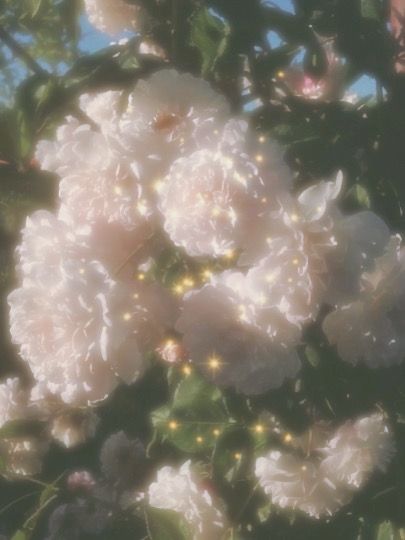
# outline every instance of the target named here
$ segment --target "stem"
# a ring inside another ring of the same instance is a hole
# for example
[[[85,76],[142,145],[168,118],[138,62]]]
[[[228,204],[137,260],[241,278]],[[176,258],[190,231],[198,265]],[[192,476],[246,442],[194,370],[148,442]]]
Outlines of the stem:
[[[29,69],[37,75],[44,76],[48,76],[48,74],[31,56],[15,39],[12,35],[8,33],[5,29],[0,26],[0,40],[18,57],[24,62]]]

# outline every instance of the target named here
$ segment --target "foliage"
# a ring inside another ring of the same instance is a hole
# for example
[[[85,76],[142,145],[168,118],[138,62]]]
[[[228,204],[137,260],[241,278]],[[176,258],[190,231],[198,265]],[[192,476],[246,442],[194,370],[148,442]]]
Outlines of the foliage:
[[[57,498],[65,502],[70,496],[63,479],[54,480],[67,471],[85,467],[99,474],[96,456],[105,436],[120,429],[140,438],[148,445],[149,469],[161,461],[192,457],[208,464],[206,473],[215,483],[239,529],[230,531],[231,539],[309,539],[397,540],[404,538],[405,470],[405,370],[403,366],[376,372],[344,364],[318,334],[309,332],[306,349],[301,351],[304,367],[297,380],[263,396],[247,399],[228,390],[221,392],[195,372],[185,373],[182,366],[167,368],[153,359],[153,366],[143,380],[130,388],[120,388],[101,410],[102,421],[96,439],[73,453],[52,448],[39,486],[28,480],[11,483],[7,479],[0,483],[0,531],[16,540],[45,539],[46,524]],[[170,64],[205,78],[226,95],[235,113],[248,109],[252,127],[279,140],[286,147],[288,163],[305,183],[343,169],[347,181],[345,208],[373,208],[396,230],[404,229],[403,213],[405,166],[405,77],[393,71],[395,44],[387,27],[387,2],[380,0],[295,0],[295,14],[286,13],[269,3],[255,0],[136,0],[157,20],[147,36],[166,50]],[[24,218],[37,208],[54,205],[56,185],[52,176],[38,170],[32,156],[36,141],[52,134],[64,115],[81,116],[76,97],[87,90],[105,88],[130,88],[137,80],[163,66],[165,61],[138,53],[139,36],[132,37],[125,45],[114,45],[87,55],[80,54],[79,23],[81,3],[75,0],[1,0],[0,5],[0,28],[18,42],[32,61],[8,47],[0,32],[1,100],[7,102],[0,111],[0,283],[2,300],[0,372],[6,373],[19,362],[9,340],[3,299],[13,284],[13,253]],[[300,433],[319,417],[338,423],[376,406],[387,412],[394,426],[399,452],[387,475],[372,482],[344,511],[322,523],[299,516],[293,517],[272,507],[258,491],[251,472],[254,456],[275,439],[268,418],[276,414],[287,432]],[[326,58],[317,36],[335,37],[338,50],[347,59],[346,86],[364,73],[376,78],[377,94],[352,104],[341,101],[305,100],[293,94],[281,75],[298,52],[303,51],[305,71],[318,79],[326,73]],[[181,524],[169,514],[151,509],[144,521],[144,508],[136,508],[133,529],[121,517],[109,530],[110,538],[149,538],[153,540],[179,540],[187,537]],[[269,31],[276,31],[284,40],[278,48],[269,45]],[[243,75],[250,75],[251,89],[246,94],[240,91]],[[264,424],[264,432],[254,428]],[[250,105],[259,98],[258,107]]]

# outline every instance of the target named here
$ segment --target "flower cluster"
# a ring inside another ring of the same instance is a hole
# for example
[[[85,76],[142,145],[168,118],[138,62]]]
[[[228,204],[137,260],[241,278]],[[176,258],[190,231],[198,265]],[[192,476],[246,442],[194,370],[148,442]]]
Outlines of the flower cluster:
[[[322,442],[315,436],[310,447],[305,448],[306,453],[305,457],[277,450],[273,450],[263,457],[258,458],[256,462],[256,475],[263,490],[280,507],[300,510],[312,517],[330,516],[350,501],[356,491],[360,489],[376,471],[385,472],[394,453],[393,437],[388,425],[381,414],[374,414],[352,421],[348,421],[335,431],[328,434]]]
[[[233,118],[226,100],[204,81],[168,68],[138,82],[129,95],[116,91],[85,95],[80,98],[81,120],[68,116],[52,141],[40,141],[35,155],[42,168],[56,174],[59,182],[59,204],[55,212],[39,211],[28,217],[16,255],[19,286],[9,296],[11,337],[32,376],[31,387],[22,392],[13,379],[0,388],[0,398],[8,402],[2,410],[4,423],[32,414],[32,418],[48,422],[48,435],[70,447],[94,434],[98,421],[92,409],[109,397],[120,384],[134,384],[148,368],[149,353],[157,351],[163,360],[172,364],[186,359],[215,384],[253,396],[281,386],[286,379],[296,376],[301,366],[299,351],[305,329],[320,317],[322,305],[331,310],[322,325],[330,342],[336,344],[343,360],[353,363],[363,361],[373,367],[401,362],[404,352],[404,319],[403,254],[398,237],[392,237],[386,224],[370,210],[346,216],[338,208],[343,189],[342,173],[297,191],[280,147],[264,133],[253,131],[245,120]],[[386,468],[393,450],[391,436],[382,418],[376,415],[343,425],[307,458],[274,450],[257,461],[256,473],[264,490],[282,507],[295,507],[315,517],[333,513],[350,499],[354,490],[362,486],[373,470]],[[181,513],[196,539],[220,538],[226,520],[208,491],[202,488],[189,461],[178,470],[165,466],[149,489],[149,505]],[[121,434],[104,450],[107,471],[115,471],[120,464],[111,448],[119,444],[128,452],[136,448]],[[86,4],[97,24],[105,24],[95,1]],[[17,449],[14,440],[10,451],[18,462],[21,452],[31,451],[30,440]],[[125,4],[125,11],[116,10],[109,22],[136,8]],[[188,268],[185,276],[177,268]]]

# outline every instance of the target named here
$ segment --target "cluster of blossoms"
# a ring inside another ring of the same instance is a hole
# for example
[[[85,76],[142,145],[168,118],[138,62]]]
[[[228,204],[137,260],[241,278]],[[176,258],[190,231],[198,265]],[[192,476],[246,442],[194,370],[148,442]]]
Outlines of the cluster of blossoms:
[[[48,435],[70,448],[94,434],[98,423],[94,409],[112,394],[119,384],[134,384],[147,371],[149,353],[157,350],[165,362],[189,360],[214,383],[253,396],[278,387],[299,372],[301,363],[298,351],[305,328],[319,318],[322,305],[331,310],[323,322],[324,333],[346,362],[377,367],[401,363],[405,350],[404,256],[400,238],[392,235],[384,222],[369,210],[346,216],[337,207],[343,190],[342,173],[297,192],[280,148],[264,134],[252,130],[244,119],[233,118],[226,100],[204,81],[168,68],[137,82],[129,96],[119,90],[83,95],[79,104],[89,123],[68,116],[52,141],[40,141],[35,155],[42,169],[55,173],[59,179],[59,204],[56,212],[39,211],[28,217],[16,255],[19,287],[9,295],[11,336],[31,374],[32,385],[25,387],[15,378],[0,384],[0,423],[29,418],[48,424]],[[342,425],[303,458],[276,450],[257,460],[256,473],[265,492],[280,506],[300,509],[315,517],[333,513],[349,500],[375,470],[384,470],[393,452],[392,437],[382,417],[375,415]],[[178,470],[168,467],[161,469],[148,494],[149,505],[181,513],[197,540],[219,538],[226,521],[210,493],[202,488],[197,474],[188,461]],[[86,5],[95,26],[112,32],[125,21],[138,19],[144,15],[136,6],[118,2],[87,0]],[[38,462],[47,445],[34,438],[5,441],[12,471],[31,474],[38,468],[24,465],[29,456]],[[198,269],[173,286],[155,276],[161,254],[169,250]]]
[[[357,490],[361,489],[375,471],[385,472],[395,451],[393,436],[388,425],[381,414],[375,414],[348,421],[333,432],[321,425],[315,425],[309,437],[297,438],[295,448],[289,451],[272,450],[266,455],[257,459],[255,473],[264,492],[271,497],[272,502],[283,508],[297,509],[315,518],[330,516],[351,500]]]

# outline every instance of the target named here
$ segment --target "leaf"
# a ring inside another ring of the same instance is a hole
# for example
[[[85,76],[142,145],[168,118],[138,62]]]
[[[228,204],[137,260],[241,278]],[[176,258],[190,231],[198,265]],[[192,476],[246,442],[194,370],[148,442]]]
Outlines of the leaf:
[[[227,49],[230,35],[230,28],[227,23],[215,15],[208,8],[203,8],[197,12],[192,21],[191,36],[191,44],[199,50],[202,58],[202,72],[205,76],[213,70],[218,60],[223,56]]]
[[[20,530],[19,530],[12,536],[11,540],[28,540],[28,536],[27,535],[24,531]]]
[[[150,506],[145,512],[146,521],[150,540],[189,540],[190,536],[185,529],[185,527],[177,513],[170,511],[152,508]]]
[[[386,521],[379,525],[377,530],[376,539],[377,540],[395,540],[395,531],[391,523],[392,522]]]
[[[371,201],[370,196],[368,191],[363,185],[359,184],[357,184],[354,188],[353,190],[354,196],[356,200],[360,205],[364,207],[369,208],[371,207]]]
[[[6,423],[0,430],[0,439],[15,438],[31,435],[38,432],[38,424],[28,420],[14,420]]]
[[[305,348],[305,355],[309,363],[315,368],[319,366],[320,362],[320,357],[317,351],[313,346],[307,345]]]
[[[382,21],[381,20],[382,14],[382,3],[378,0],[361,0],[361,13],[362,17],[369,19],[373,19],[378,22]]]

